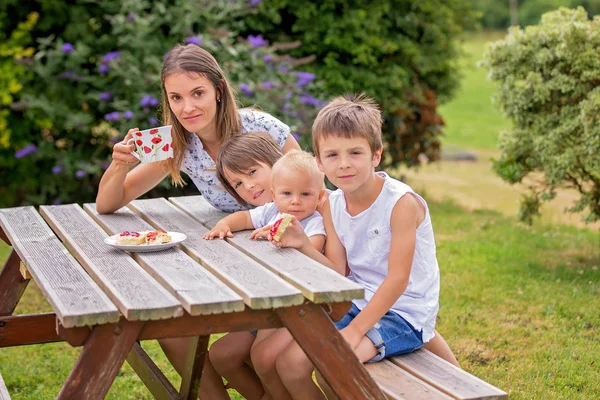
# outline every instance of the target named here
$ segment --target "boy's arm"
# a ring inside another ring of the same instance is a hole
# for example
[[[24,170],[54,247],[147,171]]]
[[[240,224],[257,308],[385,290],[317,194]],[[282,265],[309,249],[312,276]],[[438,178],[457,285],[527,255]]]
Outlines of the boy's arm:
[[[318,251],[321,252],[326,242],[326,236],[322,234],[317,234],[309,237],[309,240],[314,248]]]
[[[353,348],[356,347],[367,331],[375,325],[404,292],[408,284],[416,243],[416,231],[420,217],[421,210],[417,200],[411,195],[404,195],[396,204],[392,212],[390,224],[391,224],[392,238],[388,260],[388,274],[371,299],[365,307],[351,323],[344,330],[344,336]]]
[[[254,228],[249,211],[239,211],[225,217],[219,221],[217,223],[210,231],[204,234],[203,239],[213,239],[217,237],[221,239],[228,237],[233,237],[232,232]]]
[[[346,276],[346,267],[347,263],[346,250],[340,240],[335,230],[332,219],[329,199],[323,205],[322,215],[325,228],[327,235],[327,239],[325,243],[325,257],[330,260],[334,266],[332,268],[343,276]]]

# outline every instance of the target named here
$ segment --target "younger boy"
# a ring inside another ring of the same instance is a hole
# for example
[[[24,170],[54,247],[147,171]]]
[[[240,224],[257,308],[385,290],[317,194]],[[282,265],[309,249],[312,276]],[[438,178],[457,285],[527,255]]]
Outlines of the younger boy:
[[[381,113],[373,101],[363,96],[352,99],[338,97],[320,111],[313,125],[313,146],[319,168],[338,189],[330,195],[324,207],[323,217],[328,237],[325,248],[325,256],[315,250],[294,221],[281,240],[280,245],[298,248],[302,252],[343,274],[348,263],[350,271],[349,278],[365,287],[365,299],[355,300],[350,311],[335,325],[362,362],[378,361],[386,357],[414,351],[433,338],[438,305],[440,280],[432,225],[426,202],[407,185],[390,177],[385,172],[375,172],[382,156]],[[293,398],[322,398],[322,394],[311,378],[313,367],[299,346],[294,341],[277,357],[276,368],[280,379]]]
[[[324,194],[323,174],[318,168],[314,158],[311,154],[298,150],[291,150],[281,157],[273,166],[271,172],[271,189],[273,201],[262,206],[246,211],[240,211],[227,216],[219,221],[212,229],[204,235],[204,239],[233,237],[232,232],[249,229],[255,229],[251,236],[255,239],[268,237],[268,230],[259,228],[267,227],[281,217],[282,213],[292,214],[299,221],[312,246],[320,252],[323,248],[325,241],[325,232],[321,215],[316,211],[318,203]]]

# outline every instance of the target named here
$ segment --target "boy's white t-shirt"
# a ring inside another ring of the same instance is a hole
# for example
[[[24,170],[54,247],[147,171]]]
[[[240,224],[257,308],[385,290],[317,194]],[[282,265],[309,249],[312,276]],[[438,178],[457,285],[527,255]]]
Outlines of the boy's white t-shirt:
[[[270,202],[256,208],[249,210],[252,222],[255,229],[263,227],[273,223],[282,216],[274,202]],[[316,235],[326,235],[322,216],[316,211],[313,214],[303,219],[300,223],[308,237]]]
[[[406,289],[393,305],[390,310],[399,314],[416,329],[422,331],[424,343],[433,338],[437,313],[439,308],[439,300],[440,280],[433,229],[427,203],[407,185],[390,177],[385,172],[376,172],[385,179],[381,193],[369,208],[354,217],[347,213],[345,195],[340,189],[335,191],[328,197],[335,231],[346,251],[348,265],[350,270],[349,278],[365,288],[365,299],[352,300],[361,311],[371,299],[388,274],[388,259],[391,243],[391,228],[390,223],[392,211],[399,199],[407,193],[414,195],[425,206],[426,216],[417,229],[414,256],[408,284]]]

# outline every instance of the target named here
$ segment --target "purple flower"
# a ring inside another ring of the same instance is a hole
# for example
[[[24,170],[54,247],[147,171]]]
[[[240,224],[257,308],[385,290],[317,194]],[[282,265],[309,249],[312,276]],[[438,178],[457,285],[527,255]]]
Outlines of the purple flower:
[[[239,87],[242,92],[243,93],[248,96],[250,96],[254,93],[251,88],[247,84],[243,83],[239,85]]]
[[[78,80],[79,78],[75,72],[71,71],[65,71],[59,75],[59,77],[67,79]]]
[[[296,74],[299,79],[297,83],[296,84],[297,87],[301,87],[305,86],[315,79],[316,77],[314,74],[306,72],[297,72]]]
[[[109,66],[105,64],[101,64],[98,69],[99,73],[101,74],[105,74],[109,72],[110,68]]]
[[[121,116],[120,113],[115,111],[116,112],[113,112],[105,114],[104,119],[107,121],[116,121],[120,120]]]
[[[154,107],[158,105],[159,103],[158,99],[150,95],[144,95],[140,101],[140,105],[143,107]]]
[[[288,113],[289,117],[294,118],[298,117],[297,116],[297,113],[294,111],[292,111]]]
[[[288,67],[284,65],[280,65],[278,68],[280,72],[285,72],[283,73],[289,72],[289,68]]]
[[[266,54],[263,58],[264,62],[268,63],[272,61],[272,56],[267,54],[267,56]]]
[[[252,6],[256,6],[262,2],[262,0],[250,0],[250,5]]]
[[[69,54],[73,52],[74,50],[74,48],[72,44],[68,43],[64,43],[62,46],[62,52],[65,54]]]
[[[312,96],[308,95],[302,95],[304,96],[300,96],[300,102],[303,104],[311,106],[317,107],[321,105],[321,102],[317,99]]]
[[[296,140],[297,142],[299,139],[299,135],[297,133],[293,133],[292,135]]]
[[[111,141],[114,145],[115,144],[121,141],[121,138],[117,137],[114,137],[110,139],[110,143]]]
[[[283,111],[288,111],[290,109],[290,105],[289,103],[285,103],[283,107],[282,108]]]
[[[102,60],[104,63],[108,63],[111,61],[115,59],[117,59],[121,56],[121,52],[117,51],[112,51],[114,52],[110,52],[104,55]]]
[[[130,12],[127,17],[127,21],[129,22],[133,22],[136,18],[137,16],[134,12]]]
[[[293,94],[291,91],[289,91],[285,94],[284,99],[288,100],[292,98]]]
[[[258,47],[267,46],[269,42],[268,41],[264,39],[262,35],[258,35],[254,36],[255,35],[248,35],[247,39],[253,47]]]
[[[37,148],[34,144],[30,144],[25,147],[15,152],[15,158],[19,159],[27,156],[36,152]]]
[[[63,170],[64,168],[61,166],[57,165],[52,168],[52,173],[55,175],[60,174]]]
[[[81,179],[87,175],[87,172],[83,170],[78,170],[77,172],[76,170],[75,176],[76,178]]]
[[[53,203],[53,205],[61,205],[62,203],[63,202],[59,199],[55,199]]]
[[[102,164],[102,168],[105,170],[107,170],[109,168],[110,164],[109,162],[105,162]]]
[[[158,125],[158,121],[159,122],[156,118],[152,117],[150,117],[149,116],[148,121],[150,124],[150,125],[154,126]]]
[[[123,113],[123,117],[129,120],[129,119],[133,118],[134,114],[132,111],[128,110]]]
[[[200,45],[203,43],[203,39],[201,37],[197,36],[189,36],[191,37],[187,37],[184,41],[189,44]]]
[[[272,82],[270,81],[266,81],[262,83],[263,88],[264,88],[268,90],[274,87],[276,85]]]
[[[99,95],[99,99],[106,102],[110,100],[112,98],[113,94],[110,92],[101,92]]]

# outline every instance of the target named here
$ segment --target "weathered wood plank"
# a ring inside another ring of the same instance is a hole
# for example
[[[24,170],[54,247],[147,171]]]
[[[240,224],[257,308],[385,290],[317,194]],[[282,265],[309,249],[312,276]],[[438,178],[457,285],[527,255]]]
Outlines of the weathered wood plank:
[[[399,367],[387,360],[383,360],[380,362],[364,364],[366,369],[374,379],[389,399],[431,400],[450,400],[452,398],[433,387],[421,381]]]
[[[3,268],[0,272],[0,316],[7,315],[11,315],[19,302],[30,280],[23,277],[19,270],[21,262],[19,257],[16,251],[12,248],[11,252],[6,260]]]
[[[41,206],[40,211],[42,215],[78,260],[128,320],[142,320],[161,319],[180,316],[184,313],[181,304],[145,271],[125,252],[115,249],[104,243],[107,234],[76,204],[55,206]]]
[[[313,260],[294,249],[281,249],[274,246],[269,241],[261,241],[249,240],[249,232],[236,232],[233,238],[227,240],[243,252],[262,264],[300,290],[306,298],[316,303],[321,303],[345,301],[364,297],[364,289],[359,285],[340,275],[334,271]],[[169,200],[187,213],[210,228],[221,218],[227,214],[217,211],[201,196],[181,197],[173,198]]]
[[[57,315],[62,325],[69,327],[109,323],[117,321],[120,315],[117,309],[56,237],[33,207],[19,207],[0,210],[0,225],[12,244],[20,259],[26,263],[30,272],[48,301]]]
[[[138,343],[134,344],[126,359],[128,363],[136,373],[151,393],[154,398],[158,400],[176,399],[180,399],[179,393],[150,357]]]
[[[133,258],[151,275],[181,302],[186,311],[192,315],[198,315],[238,311],[242,311],[245,306],[241,297],[179,248],[174,247],[161,252],[145,253],[133,253]],[[155,229],[127,208],[123,208],[112,214],[97,214],[95,204],[85,204],[84,209],[93,219],[111,235],[124,231],[145,231]]]
[[[424,381],[443,392],[457,399],[508,399],[507,393],[463,370],[438,357],[425,349],[421,349],[412,353],[390,358],[389,360],[412,375]]]
[[[11,398],[9,394],[3,379],[1,373],[0,376],[0,400],[11,400]]]
[[[180,245],[187,253],[227,284],[242,297],[247,305],[254,309],[261,309],[301,304],[303,300],[302,294],[296,289],[244,254],[240,252],[224,241],[218,240],[207,241],[203,239],[203,234],[208,231],[203,225],[191,218],[165,199],[151,199],[147,200],[135,200],[128,206],[156,228],[160,228],[169,231],[178,231],[187,234],[187,240]]]

